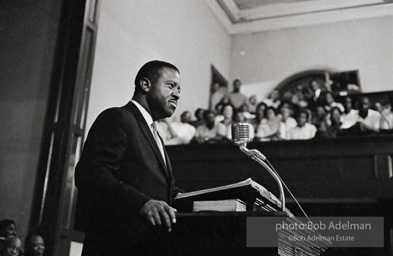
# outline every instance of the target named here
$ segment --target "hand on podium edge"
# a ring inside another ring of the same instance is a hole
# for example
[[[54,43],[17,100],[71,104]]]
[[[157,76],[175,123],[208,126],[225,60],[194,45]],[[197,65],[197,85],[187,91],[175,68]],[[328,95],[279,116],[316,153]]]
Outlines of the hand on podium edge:
[[[140,213],[143,219],[147,221],[149,224],[153,226],[165,224],[168,232],[172,232],[172,224],[176,223],[176,218],[175,214],[177,211],[176,209],[168,205],[166,202],[158,200],[151,199],[144,204],[140,211]]]

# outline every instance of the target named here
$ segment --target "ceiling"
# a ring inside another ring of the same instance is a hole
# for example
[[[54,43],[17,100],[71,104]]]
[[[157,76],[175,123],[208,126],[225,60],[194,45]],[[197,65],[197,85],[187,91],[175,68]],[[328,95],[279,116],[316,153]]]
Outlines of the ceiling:
[[[282,29],[308,26],[312,25],[355,20],[368,18],[388,16],[393,16],[393,0],[206,0],[206,2],[230,34],[248,33]]]

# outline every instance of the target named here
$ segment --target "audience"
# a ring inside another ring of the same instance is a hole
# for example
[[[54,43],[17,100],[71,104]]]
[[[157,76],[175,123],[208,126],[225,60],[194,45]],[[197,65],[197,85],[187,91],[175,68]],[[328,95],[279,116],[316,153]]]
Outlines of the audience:
[[[248,103],[248,99],[247,96],[246,96],[240,92],[241,82],[239,79],[235,79],[233,82],[233,91],[228,95],[229,103],[233,106],[235,110],[238,110],[243,104],[247,104]]]
[[[302,140],[316,138],[333,138],[347,136],[370,135],[380,133],[393,133],[393,115],[391,102],[382,104],[379,112],[370,107],[375,106],[375,102],[370,102],[369,97],[361,97],[356,95],[348,96],[340,100],[343,104],[336,100],[333,94],[329,91],[316,80],[312,80],[309,86],[298,85],[295,89],[283,91],[282,99],[278,90],[273,91],[269,99],[256,104],[256,95],[252,96],[248,99],[240,93],[241,80],[235,79],[233,92],[226,97],[221,95],[222,99],[215,106],[215,111],[210,109],[206,111],[200,108],[195,111],[196,121],[191,121],[191,114],[188,110],[182,113],[180,122],[174,122],[170,123],[166,120],[160,120],[158,129],[166,145],[187,144],[191,142],[202,143],[208,143],[227,142],[231,140],[231,127],[234,122],[241,122],[249,124],[251,137],[256,141],[285,140]],[[360,97],[360,104],[354,109],[354,101]],[[212,91],[216,93],[218,84],[213,84]],[[248,110],[252,107],[253,111]],[[235,108],[233,103],[237,104]]]

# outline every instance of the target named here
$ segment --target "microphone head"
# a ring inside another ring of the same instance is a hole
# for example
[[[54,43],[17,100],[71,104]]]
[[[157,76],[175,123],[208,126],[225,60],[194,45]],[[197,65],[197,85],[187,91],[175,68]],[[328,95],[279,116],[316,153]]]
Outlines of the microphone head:
[[[247,143],[250,142],[250,137],[249,124],[247,123],[233,123],[231,127],[232,133],[232,139],[233,143],[239,146],[246,146]]]

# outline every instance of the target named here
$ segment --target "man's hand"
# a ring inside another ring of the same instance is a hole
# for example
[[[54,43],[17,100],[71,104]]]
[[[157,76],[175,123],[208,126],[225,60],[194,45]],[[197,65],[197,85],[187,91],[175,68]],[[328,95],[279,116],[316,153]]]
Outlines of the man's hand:
[[[168,232],[171,232],[172,228],[172,223],[176,223],[176,219],[175,212],[177,212],[178,211],[174,208],[170,207],[166,202],[150,199],[152,200],[150,200],[144,204],[140,211],[141,216],[146,220],[153,226],[157,225],[161,225],[163,223],[165,224],[168,230]]]

